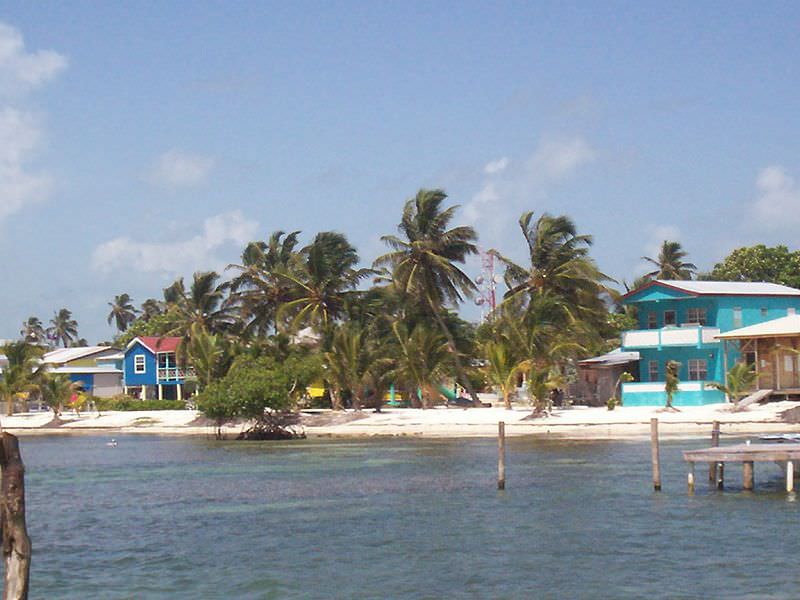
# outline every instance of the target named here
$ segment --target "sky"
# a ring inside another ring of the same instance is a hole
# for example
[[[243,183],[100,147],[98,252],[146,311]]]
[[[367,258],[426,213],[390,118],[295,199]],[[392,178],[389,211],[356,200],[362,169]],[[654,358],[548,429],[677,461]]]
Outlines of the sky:
[[[800,218],[800,35],[800,5],[730,2],[615,3],[511,2],[299,2],[41,3],[5,1],[0,9],[0,306],[0,338],[15,338],[28,315],[48,321],[59,307],[70,308],[89,342],[112,339],[115,330],[106,324],[109,300],[125,291],[138,303],[154,296],[177,277],[236,263],[244,245],[278,230],[302,230],[306,242],[319,230],[341,230],[356,245],[365,264],[384,251],[379,236],[395,232],[404,201],[421,188],[442,187],[461,208],[456,221],[477,227],[481,245],[522,260],[525,246],[516,221],[524,210],[570,215],[581,232],[594,236],[593,256],[603,270],[621,283],[645,271],[641,255],[653,256],[664,238],[681,242],[700,269],[707,270],[734,248],[761,242],[796,247]],[[480,273],[479,260],[467,265],[471,276]],[[469,305],[463,314],[477,319],[477,308]]]

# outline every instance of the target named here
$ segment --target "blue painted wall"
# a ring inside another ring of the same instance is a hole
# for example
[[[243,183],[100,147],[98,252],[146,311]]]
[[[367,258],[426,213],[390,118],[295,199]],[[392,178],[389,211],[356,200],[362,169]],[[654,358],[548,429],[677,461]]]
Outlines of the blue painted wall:
[[[93,374],[70,374],[69,379],[74,383],[81,383],[84,391],[89,392],[93,391],[94,383],[94,378]]]
[[[155,355],[138,342],[125,351],[124,366],[124,386],[156,385],[157,381],[157,369]],[[134,357],[140,355],[145,355],[145,373],[141,374],[135,373],[134,364]]]

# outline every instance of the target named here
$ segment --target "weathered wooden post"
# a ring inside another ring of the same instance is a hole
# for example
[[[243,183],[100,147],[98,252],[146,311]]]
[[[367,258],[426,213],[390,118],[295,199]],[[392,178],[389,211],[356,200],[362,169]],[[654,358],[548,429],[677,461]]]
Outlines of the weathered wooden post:
[[[499,490],[505,490],[505,423],[502,421],[498,423],[498,476],[497,485]]]
[[[753,490],[754,486],[754,461],[743,461],[743,490]]]
[[[24,468],[19,449],[18,439],[13,435],[3,432],[0,447],[0,468],[2,472],[2,481],[0,485],[0,526],[2,530],[2,549],[4,564],[4,573],[3,600],[26,600],[28,596],[30,562],[31,558],[31,542],[27,533],[25,516]]]
[[[658,433],[658,418],[651,418],[651,453],[653,481],[654,491],[661,491],[661,482],[660,459]]]
[[[794,466],[793,461],[789,460],[786,466],[786,492],[792,492],[794,487]]]
[[[723,462],[719,462],[717,465],[717,479],[716,486],[718,490],[722,490],[724,487],[724,470],[725,466]]]
[[[719,447],[720,429],[720,425],[719,421],[714,421],[712,426],[711,445],[713,447]],[[709,465],[709,481],[714,482],[717,480],[717,472],[718,462],[710,462]]]
[[[695,487],[695,462],[689,462],[688,465],[689,469],[687,481],[688,485],[688,490],[689,494],[693,494]]]

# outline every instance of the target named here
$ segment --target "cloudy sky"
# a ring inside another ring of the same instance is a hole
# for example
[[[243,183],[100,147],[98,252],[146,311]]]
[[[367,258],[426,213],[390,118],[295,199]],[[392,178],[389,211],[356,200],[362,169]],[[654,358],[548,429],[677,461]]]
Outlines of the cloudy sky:
[[[172,2],[164,9],[150,3],[35,3],[10,1],[0,7],[0,244],[4,285],[0,289],[0,337],[13,337],[29,314],[47,320],[62,306],[72,309],[89,341],[108,340],[107,303],[116,293],[129,292],[137,302],[156,295],[177,276],[234,262],[244,244],[278,229],[345,231],[368,262],[382,250],[379,235],[394,232],[403,201],[421,187],[442,186],[463,209],[459,219],[477,226],[483,246],[519,256],[523,245],[515,224],[522,210],[570,214],[583,232],[595,235],[595,259],[613,277],[630,279],[643,271],[639,256],[652,253],[664,237],[681,241],[703,269],[737,246],[761,242],[800,247],[800,114],[797,109],[800,86],[800,9],[774,4],[714,3],[496,3],[228,3]]]

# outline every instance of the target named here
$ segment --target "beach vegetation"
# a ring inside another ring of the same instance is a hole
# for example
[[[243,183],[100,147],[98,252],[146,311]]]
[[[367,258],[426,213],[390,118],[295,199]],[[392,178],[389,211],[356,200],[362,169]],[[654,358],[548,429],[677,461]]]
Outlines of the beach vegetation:
[[[24,341],[16,341],[4,345],[1,349],[6,358],[8,364],[3,370],[0,382],[0,395],[6,404],[6,416],[12,416],[15,402],[25,400],[32,394],[38,394],[40,386],[43,382],[46,365],[42,364],[40,360],[44,350],[41,346],[30,344]]]
[[[655,268],[643,276],[649,280],[689,280],[693,278],[697,271],[697,267],[693,263],[685,261],[688,255],[679,242],[664,240],[659,250],[658,256],[654,258],[645,256],[641,259],[647,262]]]
[[[47,331],[48,338],[52,340],[57,344],[60,343],[64,348],[72,345],[79,340],[78,331],[78,322],[72,317],[72,313],[69,309],[63,308],[56,312],[50,322],[50,326]]]
[[[139,311],[134,306],[129,294],[124,293],[116,296],[113,301],[108,303],[111,308],[107,318],[107,323],[110,325],[113,321],[118,331],[123,332],[136,320],[136,316]]]
[[[711,272],[702,276],[703,279],[722,281],[739,281],[770,282],[781,284],[796,288],[800,286],[800,251],[791,251],[784,245],[769,247],[763,244],[758,244],[753,246],[738,248],[734,250],[720,262],[715,265]]]
[[[674,395],[679,391],[679,373],[680,363],[673,360],[668,360],[665,366],[665,385],[666,403],[665,410],[672,411],[678,411],[678,409],[674,407],[672,403]]]
[[[754,365],[749,365],[743,362],[738,362],[727,371],[726,384],[715,382],[710,385],[723,392],[727,397],[729,401],[733,403],[734,410],[736,410],[739,400],[748,393],[752,391],[757,381],[758,377]]]

